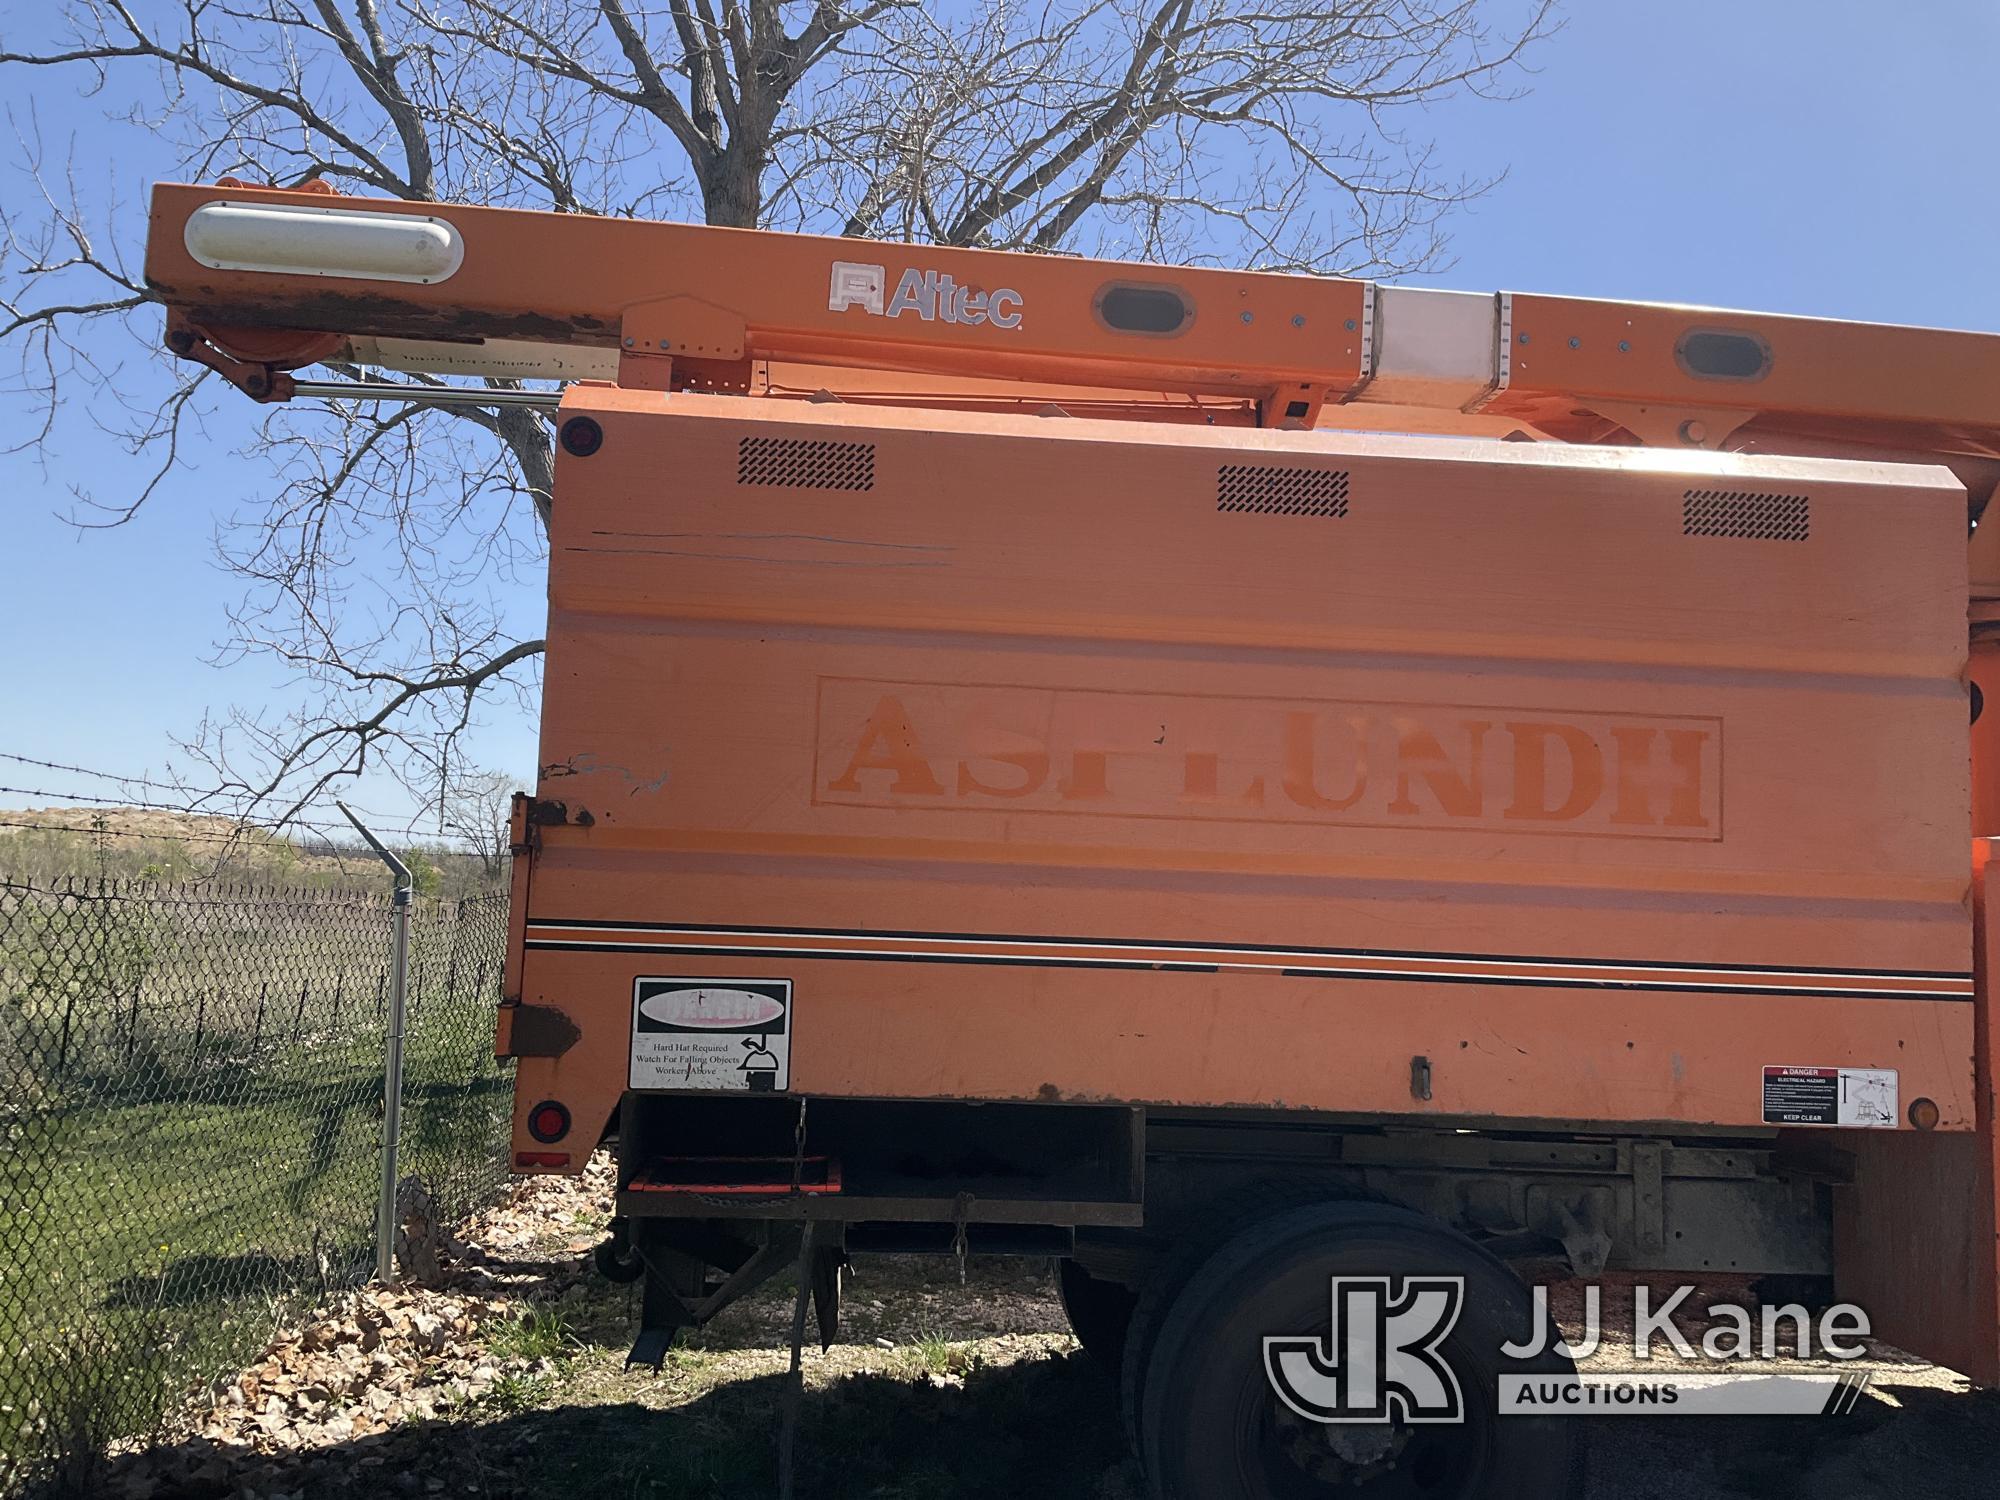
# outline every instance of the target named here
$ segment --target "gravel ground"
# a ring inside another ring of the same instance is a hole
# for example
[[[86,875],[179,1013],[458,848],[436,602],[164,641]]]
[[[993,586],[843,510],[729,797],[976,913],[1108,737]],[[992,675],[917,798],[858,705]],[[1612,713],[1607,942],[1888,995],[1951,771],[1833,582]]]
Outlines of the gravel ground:
[[[602,1172],[585,1182],[528,1186],[465,1232],[443,1290],[362,1291],[285,1330],[249,1369],[217,1386],[154,1445],[72,1478],[71,1493],[185,1500],[308,1500],[352,1496],[647,1500],[775,1494],[774,1444],[791,1297],[778,1285],[732,1308],[671,1353],[662,1372],[624,1370],[635,1296],[588,1273],[587,1261],[610,1201]],[[1074,1497],[1078,1500],[1139,1500],[1145,1490],[1121,1440],[1114,1388],[1069,1337],[1046,1262],[973,1262],[962,1284],[956,1263],[934,1259],[862,1260],[848,1283],[841,1340],[825,1353],[808,1347],[799,1457],[801,1497]],[[1593,1500],[1855,1500],[1903,1496],[1988,1500],[2000,1494],[2000,1397],[1890,1349],[1864,1359],[1876,1382],[1854,1413],[1839,1419],[1597,1419],[1588,1424]],[[1607,1296],[1607,1322],[1616,1322],[1617,1292]]]

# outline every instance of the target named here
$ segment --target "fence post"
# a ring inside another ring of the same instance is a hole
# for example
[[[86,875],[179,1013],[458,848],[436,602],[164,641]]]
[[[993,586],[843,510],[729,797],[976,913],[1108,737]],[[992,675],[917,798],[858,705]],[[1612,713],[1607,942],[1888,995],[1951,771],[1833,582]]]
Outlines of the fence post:
[[[459,936],[460,924],[456,911],[453,917],[446,976],[444,983],[445,1004],[448,1012],[458,1001]]]
[[[140,995],[143,984],[143,977],[134,979],[131,1004],[128,1014],[128,1024],[125,1051],[125,1063],[129,1067],[136,1052],[136,1033],[140,1007]]]
[[[409,869],[342,803],[335,803],[393,874],[390,993],[385,1066],[383,1172],[377,1224],[375,1273],[378,1281],[391,1280],[397,1180],[397,1162],[400,1140],[405,1006],[409,957],[409,930],[414,877]]]
[[[76,1001],[76,995],[73,988],[65,1003],[58,1050],[57,1071],[59,1076],[66,1075]]]

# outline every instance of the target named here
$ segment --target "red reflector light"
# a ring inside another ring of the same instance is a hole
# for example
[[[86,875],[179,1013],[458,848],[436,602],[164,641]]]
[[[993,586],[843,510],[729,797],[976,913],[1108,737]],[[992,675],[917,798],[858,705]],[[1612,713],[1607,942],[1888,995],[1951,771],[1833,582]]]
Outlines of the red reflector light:
[[[515,1152],[514,1163],[517,1168],[532,1167],[566,1167],[570,1161],[570,1154],[565,1152]]]
[[[528,1115],[528,1128],[531,1135],[537,1140],[544,1143],[555,1143],[567,1135],[571,1126],[571,1114],[565,1106],[555,1101],[543,1101],[532,1108]]]

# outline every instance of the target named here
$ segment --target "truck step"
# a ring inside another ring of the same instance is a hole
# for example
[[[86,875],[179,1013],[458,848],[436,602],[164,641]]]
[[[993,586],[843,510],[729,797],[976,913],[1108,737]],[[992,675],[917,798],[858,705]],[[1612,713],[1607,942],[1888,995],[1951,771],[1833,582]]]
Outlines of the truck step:
[[[657,1157],[646,1162],[626,1185],[625,1191],[661,1195],[764,1197],[790,1195],[795,1191],[802,1194],[830,1195],[842,1192],[839,1161],[827,1156],[786,1156],[719,1156]]]

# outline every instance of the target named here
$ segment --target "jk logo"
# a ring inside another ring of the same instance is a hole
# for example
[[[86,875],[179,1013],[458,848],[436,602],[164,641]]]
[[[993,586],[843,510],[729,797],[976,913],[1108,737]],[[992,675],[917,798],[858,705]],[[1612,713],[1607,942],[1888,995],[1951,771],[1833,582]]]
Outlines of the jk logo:
[[[1459,1318],[1464,1296],[1463,1277],[1334,1277],[1331,1282],[1331,1334],[1327,1337],[1272,1336],[1264,1338],[1264,1366],[1274,1390],[1290,1409],[1309,1420],[1325,1423],[1455,1423],[1463,1420],[1463,1401],[1458,1381],[1437,1350]]]

